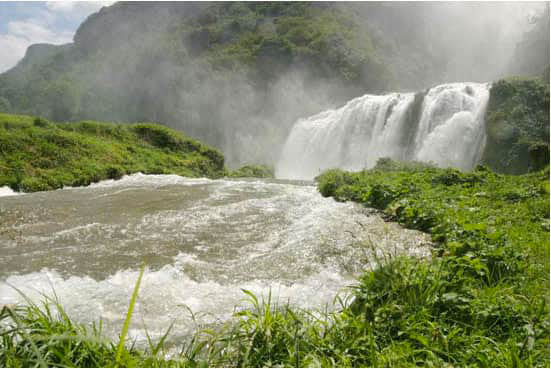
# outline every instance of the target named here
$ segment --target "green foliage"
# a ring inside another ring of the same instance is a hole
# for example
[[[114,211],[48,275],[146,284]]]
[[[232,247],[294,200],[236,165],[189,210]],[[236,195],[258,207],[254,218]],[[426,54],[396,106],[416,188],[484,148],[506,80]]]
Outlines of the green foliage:
[[[135,304],[137,300],[139,289],[141,282],[145,269],[145,264],[142,264],[130,301],[129,306],[125,320],[122,329],[115,357],[115,363],[120,364],[121,356],[124,351],[125,342],[128,332]]]
[[[169,128],[153,124],[135,124],[121,125],[88,121],[73,123],[53,123],[41,118],[0,114],[0,186],[8,186],[15,190],[28,192],[55,189],[65,186],[82,186],[104,179],[118,179],[124,175],[139,172],[154,174],[166,174],[170,173],[195,177],[199,176],[220,177],[225,173],[224,158],[218,151]]]
[[[380,357],[399,346],[398,361],[391,366],[505,366],[510,365],[549,366],[549,194],[548,169],[523,176],[498,175],[481,166],[473,173],[462,173],[456,170],[431,168],[387,170],[393,166],[399,167],[403,164],[385,162],[383,167],[356,173],[333,170],[318,176],[318,186],[323,196],[332,196],[341,201],[352,200],[383,210],[385,216],[409,227],[431,233],[438,245],[435,258],[428,262],[409,259],[397,259],[363,276],[352,309],[357,314],[364,314],[375,334]]]
[[[228,177],[232,177],[236,178],[240,177],[263,178],[274,178],[274,169],[270,167],[263,165],[246,165],[228,173]]]
[[[196,47],[207,52],[206,57],[212,65],[218,68],[235,70],[247,66],[249,74],[259,81],[274,79],[291,64],[306,65],[316,78],[334,78],[347,83],[367,87],[371,90],[379,90],[390,87],[391,78],[388,70],[378,59],[368,33],[364,30],[359,28],[353,20],[353,16],[337,7],[298,3],[273,4],[231,3],[224,6],[214,6],[207,10],[209,17],[203,17],[197,26],[201,27],[193,30],[192,37],[198,43]]]
[[[517,174],[540,170],[549,164],[549,84],[539,79],[528,79],[512,78],[498,81],[493,84],[490,91],[490,98],[486,114],[486,122],[488,138],[482,162],[497,171],[506,173]]]
[[[69,317],[57,299],[46,298],[40,306],[36,304],[22,294],[26,301],[26,306],[3,306],[0,312],[0,366],[5,367],[153,367],[165,367],[182,366],[183,362],[179,364],[175,361],[162,358],[158,345],[164,342],[163,337],[156,345],[151,341],[149,351],[141,351],[121,345],[117,346],[105,338],[102,331],[102,322],[90,326],[76,323]]]
[[[428,169],[435,168],[435,165],[433,163],[419,162],[415,161],[407,162],[396,161],[391,159],[387,157],[377,159],[374,170],[383,171],[411,171],[415,172],[424,169]]]

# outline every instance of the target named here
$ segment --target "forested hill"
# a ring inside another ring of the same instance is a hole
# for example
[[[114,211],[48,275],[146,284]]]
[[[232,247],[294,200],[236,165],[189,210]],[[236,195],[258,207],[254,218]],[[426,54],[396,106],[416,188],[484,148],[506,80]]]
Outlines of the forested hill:
[[[247,161],[271,163],[277,155],[291,125],[297,119],[339,104],[360,94],[427,87],[453,78],[478,79],[489,78],[485,71],[496,68],[473,67],[486,59],[448,52],[452,47],[463,48],[459,40],[444,42],[450,34],[443,35],[438,42],[426,42],[450,28],[442,24],[442,10],[430,19],[417,15],[428,14],[430,5],[372,3],[364,4],[256,2],[240,3],[122,2],[102,9],[88,18],[77,30],[73,43],[61,46],[33,45],[18,65],[0,76],[0,111],[43,116],[58,121],[70,121],[90,119],[126,122],[155,121],[179,129],[223,150],[230,164]],[[488,39],[478,43],[474,49],[491,53],[494,39],[488,35]],[[473,21],[471,27],[462,29],[461,34],[477,35],[482,26]],[[527,58],[532,47],[528,41],[522,55]],[[451,64],[455,59],[463,64],[460,71]],[[481,75],[468,74],[476,69]]]
[[[300,116],[313,113],[366,91],[375,92],[393,88],[391,74],[378,57],[368,33],[350,20],[352,14],[331,4],[279,3],[117,3],[90,16],[76,32],[73,44],[59,46],[33,45],[18,66],[0,76],[0,110],[44,116],[58,121],[88,119],[124,121],[154,121],[171,125],[226,150],[230,161],[239,157],[226,149],[240,145],[242,157],[250,157],[265,151],[270,142],[259,142],[256,138],[261,131],[274,139],[286,135],[280,127],[273,127],[273,122],[284,122],[288,125]],[[248,133],[239,135],[241,142],[236,142],[235,132]],[[314,96],[306,91],[320,91]]]

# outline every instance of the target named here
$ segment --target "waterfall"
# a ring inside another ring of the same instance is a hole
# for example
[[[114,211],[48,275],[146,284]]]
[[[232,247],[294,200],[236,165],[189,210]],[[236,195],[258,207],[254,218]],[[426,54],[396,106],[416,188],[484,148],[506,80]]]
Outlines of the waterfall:
[[[489,96],[489,85],[477,83],[453,83],[433,87],[425,93],[393,93],[386,95],[366,95],[353,99],[339,109],[329,110],[305,119],[298,120],[292,129],[283,148],[281,157],[276,167],[277,178],[300,179],[311,179],[324,170],[331,168],[340,168],[348,170],[359,170],[373,167],[379,158],[386,157],[406,161],[414,160],[432,162],[441,167],[454,167],[466,170],[472,169],[480,159],[485,142],[484,114]]]

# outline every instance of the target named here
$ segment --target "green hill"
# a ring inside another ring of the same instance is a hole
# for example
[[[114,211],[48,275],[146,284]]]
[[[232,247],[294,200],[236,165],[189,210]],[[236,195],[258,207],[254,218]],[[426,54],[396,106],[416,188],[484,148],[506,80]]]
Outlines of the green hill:
[[[332,104],[341,103],[366,91],[377,92],[393,87],[392,75],[378,57],[367,31],[351,20],[352,14],[332,4],[316,3],[254,3],[117,3],[90,16],[77,30],[73,43],[61,46],[35,45],[29,48],[26,56],[17,66],[0,76],[0,111],[41,116],[57,121],[96,120],[125,122],[155,121],[180,129],[210,144],[223,149],[229,161],[237,163],[247,161],[269,162],[285,138],[289,126],[300,117],[315,113]],[[240,146],[239,153],[231,149]]]
[[[65,186],[76,186],[85,185],[105,179],[117,179],[126,174],[141,172],[148,174],[161,174],[168,173],[194,177],[219,177],[225,174],[224,157],[218,151],[169,128],[155,124],[145,123],[122,125],[89,121],[74,123],[52,123],[43,119],[16,115],[0,114],[0,187],[8,186],[15,190],[28,192],[55,189]]]
[[[542,169],[549,164],[549,84],[538,78],[510,78],[497,81],[492,86],[486,116],[487,141],[482,159],[482,163],[501,173],[519,174]]]

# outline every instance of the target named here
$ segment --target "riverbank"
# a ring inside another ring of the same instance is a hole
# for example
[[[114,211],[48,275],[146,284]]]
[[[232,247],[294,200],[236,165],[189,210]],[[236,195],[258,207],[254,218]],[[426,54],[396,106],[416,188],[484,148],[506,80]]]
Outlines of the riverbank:
[[[422,164],[405,165],[383,160],[375,169],[356,173],[330,170],[318,178],[321,193],[342,201],[353,200],[381,210],[388,217],[409,227],[429,232],[438,244],[431,260],[403,257],[382,261],[374,271],[367,272],[359,279],[352,304],[343,301],[341,311],[331,313],[315,312],[261,300],[247,291],[244,296],[251,302],[251,308],[237,313],[236,320],[219,327],[198,327],[198,331],[175,349],[182,352],[169,360],[162,354],[175,347],[165,347],[165,338],[151,343],[148,350],[124,349],[119,359],[115,361],[117,342],[106,341],[99,331],[73,323],[66,317],[35,306],[3,310],[4,323],[16,316],[14,330],[4,330],[0,362],[4,366],[31,366],[42,363],[54,366],[257,366],[549,366],[549,193],[548,170],[521,176],[499,175],[481,168],[471,173],[432,168]]]
[[[353,310],[370,318],[378,348],[400,358],[397,362],[374,361],[368,365],[417,366],[549,366],[549,168],[522,176],[499,175],[481,167],[470,173],[462,173],[456,170],[431,168],[421,164],[402,164],[382,159],[373,170],[351,173],[338,170],[328,171],[318,178],[321,193],[341,201],[354,201],[382,210],[389,218],[411,228],[429,232],[439,245],[435,253],[439,256],[426,263],[418,263],[409,259],[393,261],[374,273],[368,273],[361,280]]]
[[[57,189],[66,186],[83,186],[106,179],[117,179],[126,174],[141,172],[147,174],[176,174],[189,177],[202,177],[217,178],[225,175],[224,158],[219,151],[169,128],[152,123],[119,124],[88,121],[72,123],[55,123],[29,116],[0,114],[0,187],[7,186],[16,191],[31,192]]]

